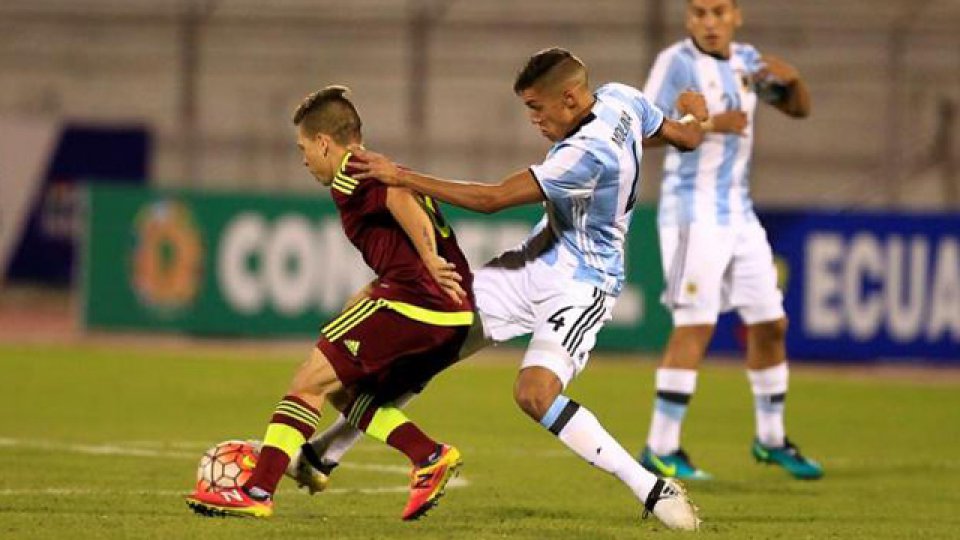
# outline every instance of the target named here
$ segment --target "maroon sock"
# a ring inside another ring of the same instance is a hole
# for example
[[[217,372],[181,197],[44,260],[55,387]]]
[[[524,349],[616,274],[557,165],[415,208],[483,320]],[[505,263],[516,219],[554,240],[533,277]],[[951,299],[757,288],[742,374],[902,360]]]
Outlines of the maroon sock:
[[[437,449],[438,444],[421,431],[416,425],[408,421],[395,428],[387,437],[386,444],[404,453],[414,465],[418,466],[428,461]],[[380,405],[374,396],[370,394],[359,394],[345,411],[348,422],[365,433]]]
[[[251,476],[243,486],[249,493],[252,488],[258,488],[271,495],[275,492],[278,484],[292,457],[279,447],[278,442],[271,440],[271,431],[269,428],[256,465]],[[292,395],[287,395],[279,403],[271,419],[271,425],[280,424],[295,429],[307,440],[312,436],[319,421],[319,414],[317,410],[301,399]]]
[[[415,466],[419,466],[427,462],[433,454],[437,451],[438,443],[430,438],[411,422],[406,422],[395,429],[389,434],[386,441],[388,445],[404,453],[411,461]]]

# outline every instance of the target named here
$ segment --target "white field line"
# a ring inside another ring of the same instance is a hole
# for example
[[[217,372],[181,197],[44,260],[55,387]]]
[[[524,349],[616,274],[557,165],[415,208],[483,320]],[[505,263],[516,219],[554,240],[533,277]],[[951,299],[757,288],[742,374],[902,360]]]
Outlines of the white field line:
[[[196,460],[201,451],[193,452],[163,450],[128,446],[124,443],[95,444],[76,444],[44,440],[27,440],[8,438],[0,438],[0,448],[19,448],[77,454]],[[135,495],[186,495],[185,491],[165,490],[126,490],[92,489],[64,487],[28,489],[0,489],[0,496],[39,495],[99,495],[109,493]],[[409,475],[409,467],[394,465],[347,462],[339,465],[344,468],[403,475]],[[373,494],[407,492],[409,488],[405,485],[397,486],[362,488],[332,488],[324,491],[325,494]],[[172,446],[183,447],[194,443],[179,444],[154,441],[136,441],[137,446]],[[465,478],[455,477],[446,486],[450,488],[465,488],[470,484]],[[206,448],[209,443],[197,443],[196,448]]]

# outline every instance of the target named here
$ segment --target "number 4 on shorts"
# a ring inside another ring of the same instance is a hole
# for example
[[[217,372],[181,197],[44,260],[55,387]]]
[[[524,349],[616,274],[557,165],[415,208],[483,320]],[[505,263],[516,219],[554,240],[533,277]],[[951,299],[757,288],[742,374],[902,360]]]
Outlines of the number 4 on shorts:
[[[569,306],[561,309],[556,312],[550,316],[546,321],[553,324],[553,331],[557,332],[566,324],[565,320],[561,315],[573,306]]]

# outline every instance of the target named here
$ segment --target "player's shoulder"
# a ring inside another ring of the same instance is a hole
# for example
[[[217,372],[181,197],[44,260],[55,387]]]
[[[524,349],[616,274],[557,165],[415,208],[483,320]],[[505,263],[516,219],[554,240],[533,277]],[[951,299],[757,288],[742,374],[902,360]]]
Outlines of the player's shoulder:
[[[690,39],[686,38],[673,43],[660,51],[657,56],[657,62],[665,61],[669,62],[678,61],[684,65],[692,65],[697,56],[698,52]]]
[[[360,160],[354,156],[350,155],[343,164],[335,175],[331,187],[336,198],[338,193],[340,196],[349,198],[358,192],[364,192],[384,186],[380,182],[374,179],[357,179],[355,175],[362,170],[359,168]]]
[[[642,92],[638,89],[625,83],[615,82],[609,82],[599,87],[595,93],[599,96],[609,96],[614,98],[623,100],[632,99],[642,96]]]

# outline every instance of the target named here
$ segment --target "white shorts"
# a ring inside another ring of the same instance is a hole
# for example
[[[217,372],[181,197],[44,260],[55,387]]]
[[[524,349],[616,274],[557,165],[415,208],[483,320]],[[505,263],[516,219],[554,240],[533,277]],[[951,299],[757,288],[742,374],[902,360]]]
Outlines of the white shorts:
[[[475,272],[473,287],[478,312],[482,321],[486,337],[496,342],[502,342],[522,335],[533,334],[520,368],[535,366],[544,367],[556,374],[564,387],[585,367],[599,331],[611,317],[615,298],[591,285],[574,281],[560,275],[549,266],[539,261],[508,263],[501,256]]]
[[[744,323],[751,324],[775,320],[784,316],[781,293],[778,287],[777,274],[772,252],[764,230],[757,220],[726,226],[696,223],[682,226],[659,226],[659,236],[666,286],[661,302],[672,312],[674,326],[716,324],[719,313],[736,309]]]

